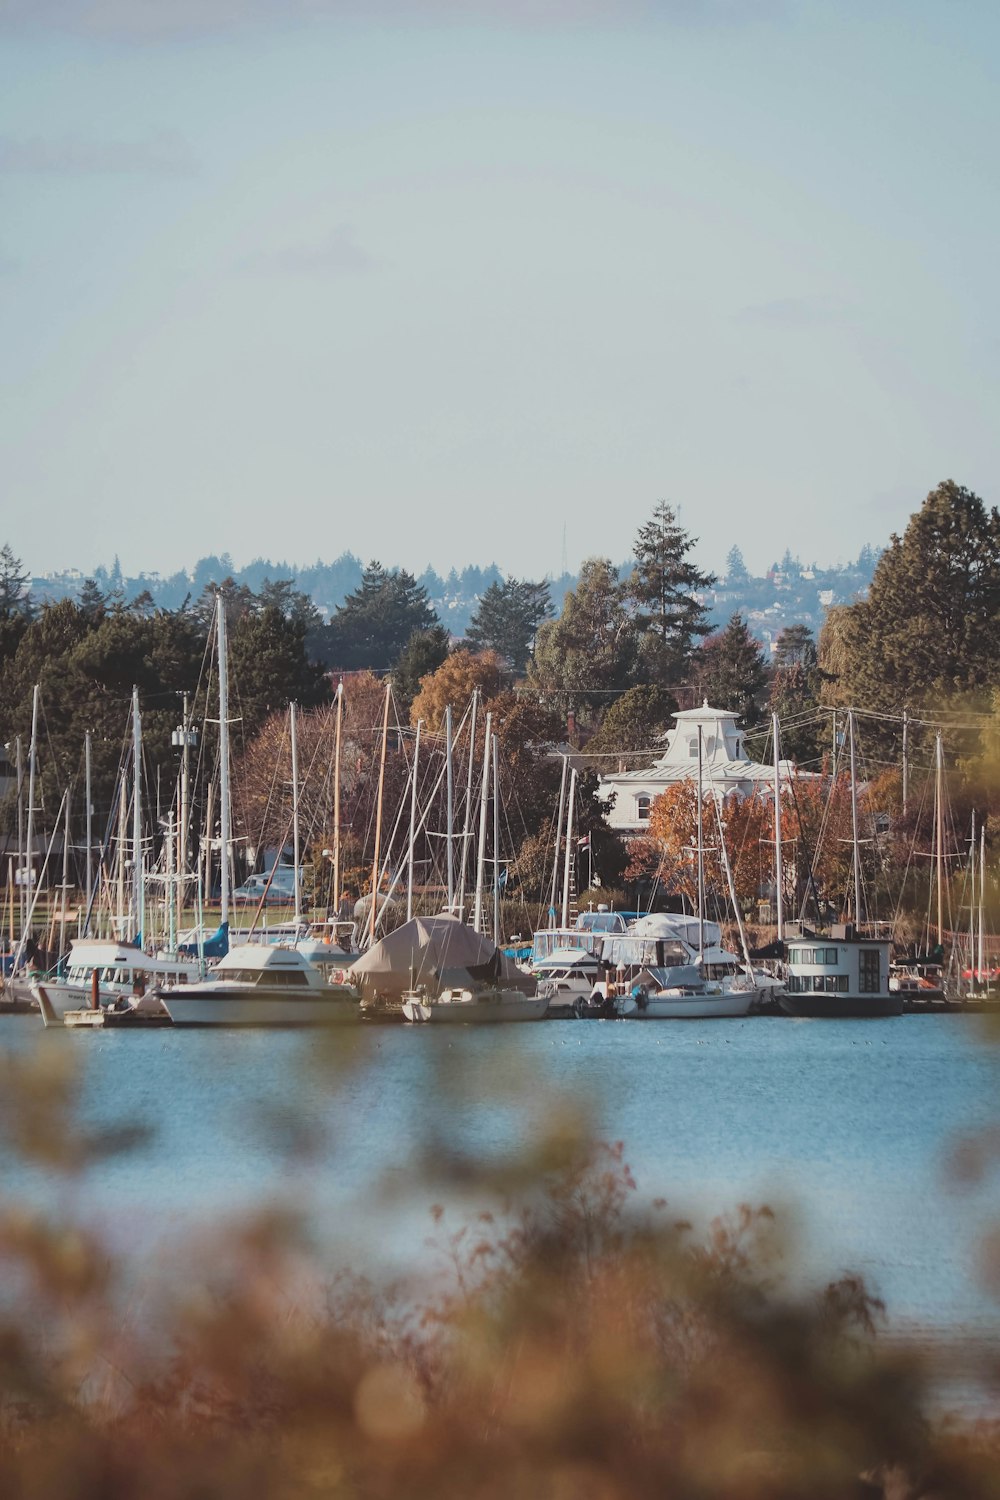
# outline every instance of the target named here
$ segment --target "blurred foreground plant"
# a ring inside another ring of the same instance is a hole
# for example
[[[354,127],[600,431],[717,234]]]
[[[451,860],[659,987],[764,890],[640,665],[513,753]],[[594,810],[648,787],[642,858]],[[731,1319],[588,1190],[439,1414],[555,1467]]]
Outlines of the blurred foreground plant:
[[[854,1276],[810,1294],[792,1291],[783,1273],[784,1237],[770,1210],[741,1207],[699,1236],[661,1201],[642,1207],[621,1146],[591,1146],[582,1138],[538,1162],[504,1210],[485,1211],[453,1226],[450,1212],[436,1206],[418,1277],[383,1289],[347,1270],[332,1278],[298,1218],[271,1211],[193,1242],[154,1306],[129,1316],[116,1292],[129,1273],[94,1236],[6,1203],[0,1218],[0,1496],[95,1500],[218,1497],[550,1497],[554,1500],[610,1500],[661,1495],[749,1500],[867,1495],[956,1497],[1000,1495],[1000,1465],[993,1436],[935,1426],[924,1416],[935,1371],[925,1356],[885,1347],[874,1334],[883,1310]],[[43,1085],[59,1132],[40,1126],[34,1154],[73,1171],[77,1154],[60,1155],[56,1142],[70,1126],[71,1080],[58,1078],[30,1060],[7,1064],[6,1097],[29,1122]]]

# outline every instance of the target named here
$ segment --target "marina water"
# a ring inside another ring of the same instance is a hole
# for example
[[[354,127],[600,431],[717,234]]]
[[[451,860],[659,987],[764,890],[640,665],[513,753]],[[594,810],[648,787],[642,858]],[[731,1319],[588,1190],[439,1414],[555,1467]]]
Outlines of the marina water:
[[[73,1056],[82,1080],[81,1117],[84,1124],[141,1123],[150,1131],[135,1149],[91,1166],[71,1188],[4,1156],[4,1189],[87,1219],[154,1273],[193,1226],[276,1202],[305,1210],[334,1262],[391,1268],[426,1256],[430,1203],[459,1189],[435,1180],[435,1164],[446,1156],[464,1162],[463,1208],[489,1204],[475,1170],[529,1148],[562,1107],[585,1110],[597,1139],[623,1142],[641,1197],[665,1196],[673,1211],[701,1222],[742,1202],[770,1205],[796,1228],[796,1273],[814,1282],[845,1270],[859,1271],[885,1303],[896,1333],[983,1339],[1000,1321],[976,1274],[981,1236],[1000,1212],[996,1185],[962,1186],[950,1166],[956,1145],[998,1123],[1000,1048],[976,1016],[911,1016],[878,1021],[793,1021],[782,1018],[654,1023],[564,1022],[501,1028],[336,1027],[336,1034],[253,1030],[43,1033],[36,1017],[0,1017],[0,1045],[6,1050],[62,1048]]]

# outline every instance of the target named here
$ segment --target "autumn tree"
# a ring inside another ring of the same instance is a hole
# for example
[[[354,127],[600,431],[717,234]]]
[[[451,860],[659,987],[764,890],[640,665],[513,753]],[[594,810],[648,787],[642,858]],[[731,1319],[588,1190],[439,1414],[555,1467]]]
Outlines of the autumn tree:
[[[506,666],[495,651],[476,652],[459,650],[452,653],[437,669],[424,679],[410,709],[411,723],[415,725],[420,718],[431,732],[443,730],[446,709],[449,705],[454,713],[462,714],[471,700],[474,689],[478,689],[482,700],[495,699],[503,684]]]

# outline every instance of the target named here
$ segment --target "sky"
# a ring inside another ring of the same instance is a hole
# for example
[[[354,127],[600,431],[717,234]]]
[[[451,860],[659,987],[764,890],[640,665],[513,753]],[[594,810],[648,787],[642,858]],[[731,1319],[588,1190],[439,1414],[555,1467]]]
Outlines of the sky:
[[[126,572],[172,572],[211,552],[305,563],[350,552],[416,571],[481,563],[534,579],[600,554],[621,561],[659,499],[677,506],[701,566],[721,572],[733,544],[759,573],[788,547],[806,563],[841,563],[900,530],[934,484],[949,477],[1000,503],[1000,189],[1000,5],[982,0],[301,0],[0,0],[0,534],[33,573],[120,562]]]

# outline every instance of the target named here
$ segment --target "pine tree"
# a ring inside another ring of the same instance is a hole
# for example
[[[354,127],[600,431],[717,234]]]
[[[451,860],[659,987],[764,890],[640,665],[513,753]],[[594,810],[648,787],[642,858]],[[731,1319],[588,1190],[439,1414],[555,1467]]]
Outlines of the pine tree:
[[[400,657],[414,631],[429,629],[439,623],[428,602],[426,592],[405,569],[390,573],[374,560],[365,570],[360,585],[336,611],[330,624],[326,659],[334,666],[349,670],[367,667],[376,671],[390,669]]]
[[[635,633],[625,605],[616,569],[608,559],[589,559],[583,563],[577,587],[566,592],[560,617],[540,626],[528,679],[542,691],[564,698],[567,707],[591,712],[604,708],[610,696],[625,689],[635,669]]]
[[[769,683],[769,674],[760,643],[751,636],[745,622],[739,614],[734,614],[724,630],[709,637],[696,654],[694,665],[696,682],[701,693],[713,706],[739,715],[745,728],[750,729],[762,719]]]
[[[26,595],[26,588],[30,580],[30,574],[24,570],[21,560],[15,556],[9,544],[4,544],[0,551],[0,620],[10,620],[14,615],[27,616],[30,612]]]
[[[730,587],[734,584],[741,585],[747,581],[750,576],[746,567],[742,553],[739,547],[735,545],[729,551],[726,561],[726,580]]]
[[[539,626],[552,612],[548,582],[536,583],[509,577],[503,583],[492,582],[482,596],[467,632],[467,639],[478,649],[493,649],[505,658],[515,672],[523,672],[531,654]]]
[[[695,541],[678,525],[674,510],[665,501],[659,501],[650,520],[638,532],[634,546],[635,566],[625,585],[625,597],[632,607],[632,618],[639,645],[637,681],[665,686],[682,682],[696,638],[709,634],[706,608],[695,596],[695,591],[712,586],[715,576],[700,571],[688,558]]]

